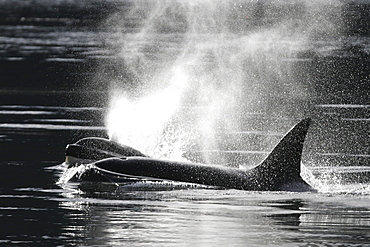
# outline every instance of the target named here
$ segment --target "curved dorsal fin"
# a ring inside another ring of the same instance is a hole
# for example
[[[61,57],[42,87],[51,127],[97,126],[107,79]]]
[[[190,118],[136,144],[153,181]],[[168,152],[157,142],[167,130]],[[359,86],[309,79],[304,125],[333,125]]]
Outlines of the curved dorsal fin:
[[[263,176],[264,186],[270,186],[269,190],[280,190],[283,186],[297,182],[304,182],[300,175],[301,169],[301,160],[303,145],[311,120],[309,117],[301,121],[292,128],[281,140],[264,161],[257,166],[253,171],[261,178]]]

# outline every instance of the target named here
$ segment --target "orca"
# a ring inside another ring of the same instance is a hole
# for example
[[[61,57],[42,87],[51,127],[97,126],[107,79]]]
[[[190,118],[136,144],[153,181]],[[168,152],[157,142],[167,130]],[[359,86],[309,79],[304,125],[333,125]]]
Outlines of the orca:
[[[249,170],[218,165],[213,165],[157,159],[149,157],[137,150],[130,147],[121,145],[107,139],[94,137],[84,138],[73,144],[66,145],[66,163],[69,165],[67,169],[79,167],[70,177],[70,181],[85,182],[131,183],[137,181],[169,181],[180,182],[231,189],[254,191],[294,191],[298,192],[309,191],[315,191],[301,176],[301,159],[304,142],[311,121],[310,117],[302,120],[288,132],[271,152],[260,164]]]

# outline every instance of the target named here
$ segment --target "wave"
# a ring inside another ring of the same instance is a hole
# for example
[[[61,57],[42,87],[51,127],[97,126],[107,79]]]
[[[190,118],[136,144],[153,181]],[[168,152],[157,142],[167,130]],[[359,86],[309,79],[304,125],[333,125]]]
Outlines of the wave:
[[[30,124],[10,123],[3,123],[5,124],[0,124],[0,129],[32,129],[53,130],[106,130],[106,127],[102,126],[91,126],[71,125],[64,125],[44,124]]]
[[[365,108],[363,109],[367,108],[370,108],[370,105],[354,104],[319,104],[321,105],[316,105],[316,107],[327,108]]]

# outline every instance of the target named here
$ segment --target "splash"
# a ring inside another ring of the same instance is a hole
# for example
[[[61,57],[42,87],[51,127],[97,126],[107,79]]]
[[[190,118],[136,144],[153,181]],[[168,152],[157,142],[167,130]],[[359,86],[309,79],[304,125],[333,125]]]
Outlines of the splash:
[[[134,147],[150,155],[161,156],[167,154],[174,158],[181,159],[183,153],[192,148],[203,150],[220,150],[220,134],[243,127],[243,115],[247,112],[262,112],[287,116],[298,110],[292,108],[292,102],[303,100],[310,96],[310,90],[295,80],[292,61],[296,61],[298,56],[309,49],[309,41],[323,35],[335,35],[340,1],[304,1],[298,3],[294,1],[215,1],[208,0],[164,1],[133,1],[108,19],[105,25],[115,32],[106,42],[116,51],[116,60],[109,78],[111,85],[111,99],[106,121],[110,137],[120,142]],[[205,162],[210,161],[209,157],[202,157]],[[289,102],[289,104],[281,104],[276,102]]]
[[[303,164],[302,166],[301,177],[310,184],[314,188],[320,193],[329,194],[364,195],[370,195],[370,185],[367,178],[370,171],[369,167],[359,166],[343,166],[337,165],[335,166],[327,164],[321,164],[324,165],[320,167],[316,167],[312,164],[307,164],[309,168]]]

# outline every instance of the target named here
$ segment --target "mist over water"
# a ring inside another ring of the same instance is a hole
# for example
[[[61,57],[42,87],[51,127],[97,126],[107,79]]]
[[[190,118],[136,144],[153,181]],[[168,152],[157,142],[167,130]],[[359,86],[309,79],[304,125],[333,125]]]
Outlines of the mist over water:
[[[107,75],[111,85],[110,102],[106,123],[110,138],[126,145],[130,145],[150,155],[176,159],[181,159],[185,152],[194,148],[201,150],[219,150],[220,143],[217,139],[221,133],[238,130],[243,127],[246,115],[264,112],[276,117],[302,118],[306,109],[300,109],[300,102],[309,101],[312,91],[304,82],[297,80],[293,68],[294,63],[302,59],[307,59],[305,55],[312,40],[331,38],[340,33],[340,1],[214,1],[188,0],[190,1],[133,1],[123,7],[121,11],[112,14],[105,25],[114,31],[112,37],[107,37],[106,41],[116,52],[116,59],[119,65],[115,67],[116,73]],[[209,162],[205,154],[204,161]]]
[[[370,200],[369,135],[370,105],[368,99],[370,39],[369,32],[369,0],[311,1],[171,1],[87,0],[83,1],[61,0],[54,1],[42,0],[0,0],[0,76],[0,168],[2,176],[0,190],[0,218],[2,226],[0,241],[1,245],[50,246],[149,246],[229,246],[313,246],[368,246],[370,241]],[[252,166],[264,158],[287,130],[305,116],[311,116],[313,121],[306,139],[302,160],[302,177],[320,193],[304,193],[225,190],[172,182],[139,182],[128,185],[79,183],[55,184],[68,174],[64,151],[66,145],[86,137],[105,137],[108,125],[110,137],[155,157],[225,164],[232,166]]]

